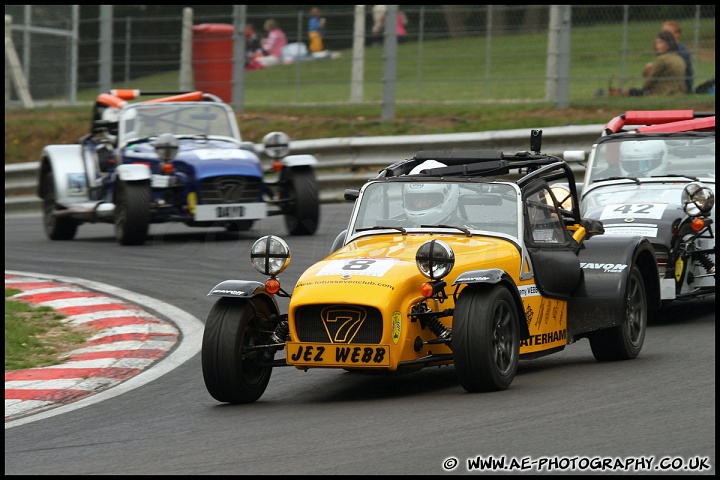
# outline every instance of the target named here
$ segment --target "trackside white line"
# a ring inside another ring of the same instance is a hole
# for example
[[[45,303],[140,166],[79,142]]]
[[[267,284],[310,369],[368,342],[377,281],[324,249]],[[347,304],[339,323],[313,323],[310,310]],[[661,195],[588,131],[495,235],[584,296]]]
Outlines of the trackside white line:
[[[21,278],[13,278],[7,279],[6,278],[5,283],[11,284],[9,283],[47,283],[47,279],[34,278],[32,277],[24,276]],[[6,271],[6,273],[10,273],[8,272]]]
[[[21,403],[29,404],[33,403],[37,406],[40,407],[48,405],[53,405],[54,402],[35,400],[31,400],[9,399],[5,399],[6,416],[8,413],[8,408]]]
[[[103,311],[81,314],[67,316],[64,321],[75,324],[80,324],[94,321],[114,318],[131,317],[138,317],[157,321],[158,317],[141,310],[110,310],[106,311]]]
[[[106,284],[78,278],[5,270],[6,274],[40,278],[78,285],[124,299],[155,312],[160,312],[167,319],[171,319],[181,332],[181,337],[175,344],[175,348],[165,357],[152,367],[110,389],[101,392],[76,402],[5,423],[5,429],[8,429],[88,406],[116,396],[144,385],[171,371],[189,360],[200,352],[204,326],[200,320],[186,312],[174,306],[150,297]]]
[[[153,334],[178,335],[179,331],[171,324],[134,324],[125,326],[106,328],[96,335],[91,337],[86,341],[92,341],[115,335],[138,334]]]
[[[78,307],[113,304],[118,305],[124,305],[124,302],[119,302],[117,299],[105,296],[101,296],[97,297],[82,297],[66,299],[61,299],[38,302],[37,305],[47,306],[55,309],[59,309],[73,307]]]
[[[114,368],[143,368],[155,361],[155,359],[149,358],[99,358],[101,359],[83,360],[75,361],[71,360],[61,364],[43,367],[49,369],[91,369]]]
[[[130,341],[114,342],[86,347],[79,348],[71,351],[69,355],[84,353],[99,352],[107,352],[129,350],[168,350],[174,346],[175,342],[169,341],[156,341]]]
[[[93,391],[113,383],[118,383],[120,380],[104,377],[94,377],[88,378],[78,377],[74,378],[47,380],[29,380],[25,381],[21,380],[11,381],[6,382],[5,390],[31,390],[35,389],[46,390],[70,390]]]
[[[32,400],[5,400],[5,416],[8,417],[21,414],[27,412],[36,410],[41,408],[55,405],[55,402]]]
[[[51,287],[32,290],[26,290],[13,296],[15,298],[21,298],[25,296],[29,296],[43,294],[61,292],[86,292],[87,290],[82,288],[76,287],[66,286],[68,287]],[[6,281],[6,283],[11,283],[10,281]],[[14,283],[20,283],[19,281]]]

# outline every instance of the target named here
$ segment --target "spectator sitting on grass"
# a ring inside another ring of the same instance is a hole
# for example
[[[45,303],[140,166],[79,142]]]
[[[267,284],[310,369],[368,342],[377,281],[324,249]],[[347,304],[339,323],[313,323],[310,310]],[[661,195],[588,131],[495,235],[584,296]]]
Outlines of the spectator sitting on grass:
[[[264,24],[264,29],[266,33],[266,37],[262,39],[261,46],[265,55],[255,59],[264,66],[276,65],[281,64],[283,48],[288,42],[285,34],[274,19],[268,19]]]

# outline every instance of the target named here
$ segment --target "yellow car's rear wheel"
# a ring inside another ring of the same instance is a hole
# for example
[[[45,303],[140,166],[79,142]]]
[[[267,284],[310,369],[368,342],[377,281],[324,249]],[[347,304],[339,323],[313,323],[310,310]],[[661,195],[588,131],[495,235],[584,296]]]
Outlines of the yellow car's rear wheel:
[[[648,317],[648,310],[647,295],[642,275],[637,265],[633,265],[628,278],[625,297],[625,318],[623,324],[594,332],[588,336],[594,357],[599,361],[614,361],[631,359],[637,357],[643,346]]]

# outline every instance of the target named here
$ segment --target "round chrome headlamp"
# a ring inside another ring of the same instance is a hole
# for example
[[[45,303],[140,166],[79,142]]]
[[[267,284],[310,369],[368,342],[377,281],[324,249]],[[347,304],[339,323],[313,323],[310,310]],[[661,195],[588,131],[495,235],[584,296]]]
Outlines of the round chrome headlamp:
[[[455,259],[454,253],[451,247],[445,242],[441,240],[431,240],[422,244],[418,249],[416,253],[416,264],[420,272],[426,277],[432,280],[436,280],[444,278],[452,269],[454,265]]]
[[[266,155],[271,158],[276,159],[282,158],[288,155],[290,148],[290,140],[287,134],[283,132],[270,132],[264,136],[263,140],[265,156]]]
[[[714,192],[700,182],[691,182],[684,189],[681,196],[681,203],[686,213],[691,216],[697,216],[709,213],[714,206]]]
[[[273,276],[278,274],[284,270],[289,264],[291,255],[290,250],[286,242],[277,236],[269,235],[260,238],[254,243],[251,249],[251,262],[254,268],[260,273]]]

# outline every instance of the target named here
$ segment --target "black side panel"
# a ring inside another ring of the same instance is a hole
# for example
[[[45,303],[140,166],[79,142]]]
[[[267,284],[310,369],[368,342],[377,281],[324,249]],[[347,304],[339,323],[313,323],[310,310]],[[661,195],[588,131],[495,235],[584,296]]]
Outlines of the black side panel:
[[[544,296],[562,299],[567,299],[570,293],[576,286],[581,276],[581,271],[578,267],[578,258],[573,250],[569,248],[555,248],[551,247],[541,248],[529,248],[528,251],[532,261],[537,287]]]
[[[598,235],[584,241],[584,247],[578,253],[583,276],[580,283],[571,296],[568,303],[568,333],[572,336],[620,324],[625,319],[625,292],[630,267],[641,252],[645,255],[652,254],[652,248],[647,240],[642,237],[629,237]],[[655,270],[655,281],[658,275]]]

